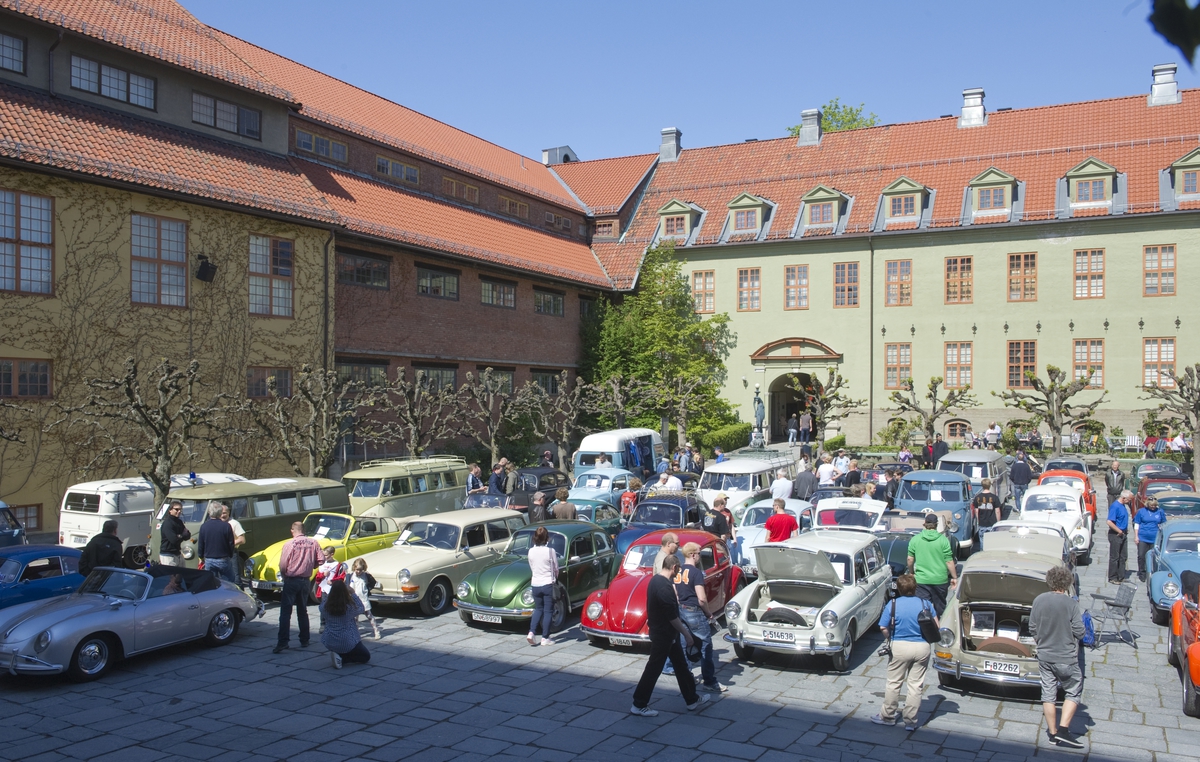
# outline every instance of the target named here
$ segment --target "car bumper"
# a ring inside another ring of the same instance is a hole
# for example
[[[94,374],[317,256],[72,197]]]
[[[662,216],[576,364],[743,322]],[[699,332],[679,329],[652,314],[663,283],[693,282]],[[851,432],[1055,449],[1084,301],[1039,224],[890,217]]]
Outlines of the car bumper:
[[[409,603],[418,602],[421,598],[421,592],[407,594],[403,593],[392,594],[388,593],[373,593],[369,596],[372,603]]]
[[[533,613],[533,609],[516,609],[493,607],[476,604],[467,603],[455,600],[454,606],[463,611],[474,612],[499,616],[504,619],[515,619],[519,620],[530,619]]]
[[[282,590],[283,586],[282,582],[251,579],[249,583],[250,587],[255,590],[276,591]]]
[[[834,644],[818,642],[815,635],[811,635],[807,640],[799,638],[793,643],[760,640],[755,638],[749,638],[739,631],[739,634],[735,636],[727,632],[723,637],[724,641],[746,647],[752,647],[780,653],[793,654],[809,654],[828,655],[840,653],[842,649],[841,640]]]
[[[964,678],[984,682],[998,684],[1028,686],[1041,686],[1040,673],[1027,673],[1023,675],[1010,675],[986,672],[957,660],[948,660],[935,658],[933,660],[933,667],[939,673],[951,675],[958,679]]]
[[[13,675],[22,674],[55,674],[62,673],[65,669],[64,665],[47,662],[32,656],[20,653],[19,648],[13,648],[0,656],[4,665],[4,670]]]
[[[627,633],[604,630],[586,626],[581,624],[580,629],[586,634],[591,636],[607,638],[614,638],[646,643],[650,642],[650,638],[648,634],[633,633]]]

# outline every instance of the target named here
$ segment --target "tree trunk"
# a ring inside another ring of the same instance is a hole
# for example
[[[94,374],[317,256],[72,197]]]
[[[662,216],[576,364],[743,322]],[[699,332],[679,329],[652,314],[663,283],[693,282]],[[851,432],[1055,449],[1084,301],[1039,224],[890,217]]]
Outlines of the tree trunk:
[[[560,443],[556,443],[558,454],[559,469],[565,472],[568,472],[567,463],[567,459],[569,455],[567,451],[567,447]]]

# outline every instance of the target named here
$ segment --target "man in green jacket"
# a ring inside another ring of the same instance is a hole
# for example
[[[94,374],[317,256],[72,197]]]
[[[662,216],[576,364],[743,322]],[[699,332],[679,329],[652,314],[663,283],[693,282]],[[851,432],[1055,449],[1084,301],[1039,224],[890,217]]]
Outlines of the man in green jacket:
[[[914,574],[918,587],[917,596],[930,601],[939,618],[944,612],[949,588],[957,583],[957,576],[954,558],[949,539],[942,533],[937,531],[938,517],[934,514],[927,514],[924,521],[924,529],[910,540],[908,545],[907,564],[908,572]]]

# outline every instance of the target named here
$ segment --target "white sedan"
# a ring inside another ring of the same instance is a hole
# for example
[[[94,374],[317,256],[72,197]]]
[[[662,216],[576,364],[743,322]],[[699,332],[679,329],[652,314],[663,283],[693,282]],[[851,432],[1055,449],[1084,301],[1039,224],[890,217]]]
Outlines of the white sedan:
[[[1063,528],[1076,554],[1078,564],[1090,564],[1093,540],[1090,522],[1090,515],[1085,508],[1083,493],[1064,484],[1031,486],[1024,495],[1019,518],[1024,521],[1038,521],[1054,523]]]

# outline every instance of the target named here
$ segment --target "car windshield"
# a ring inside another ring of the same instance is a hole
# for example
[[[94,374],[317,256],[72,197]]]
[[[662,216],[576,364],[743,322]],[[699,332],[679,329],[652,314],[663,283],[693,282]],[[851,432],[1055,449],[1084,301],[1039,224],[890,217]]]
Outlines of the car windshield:
[[[533,538],[536,528],[526,528],[518,531],[513,537],[506,552],[511,555],[526,557],[533,543]],[[565,558],[566,536],[556,532],[549,532],[548,544],[559,558]]]
[[[147,586],[147,580],[143,575],[123,571],[103,569],[98,569],[91,572],[77,592],[99,594],[129,600],[140,600],[144,593]]]
[[[705,472],[701,478],[699,488],[705,490],[742,491],[750,491],[750,474],[728,474]]]
[[[1077,501],[1071,498],[1055,495],[1031,495],[1026,498],[1023,507],[1023,511],[1060,512],[1076,512],[1079,508]]]
[[[606,476],[592,472],[588,472],[577,477],[574,487],[592,490],[605,490],[610,488],[611,480],[608,476]]]
[[[1074,477],[1064,476],[1045,477],[1040,483],[1044,485],[1062,484],[1083,491],[1084,486],[1082,479]]]
[[[1153,463],[1140,465],[1137,469],[1137,477],[1145,477],[1156,474],[1182,474],[1179,468],[1173,464]]]
[[[906,479],[902,481],[897,499],[927,502],[960,502],[964,501],[962,483],[956,482],[930,482]]]
[[[628,571],[639,569],[649,570],[653,568],[656,557],[661,548],[661,544],[642,544],[633,546],[627,551],[623,563],[623,568]]]
[[[504,495],[495,495],[483,493],[476,493],[467,497],[463,506],[464,509],[475,508],[485,508],[500,509],[507,508],[511,497]]]
[[[383,479],[359,479],[357,480],[345,480],[353,482],[350,497],[379,497]]]
[[[0,566],[0,584],[10,584],[16,581],[23,565],[19,561],[12,559],[3,559],[3,563]]]
[[[657,524],[672,527],[682,526],[681,518],[682,514],[681,508],[677,505],[657,502],[644,502],[638,505],[631,519],[631,523],[646,524]]]
[[[417,521],[408,525],[406,529],[395,542],[394,545],[423,545],[446,550],[457,550],[460,528],[454,525],[424,521]]]
[[[872,528],[876,522],[875,513],[856,509],[830,509],[817,512],[817,526],[846,526]]]
[[[938,463],[938,470],[955,472],[965,474],[968,478],[977,480],[983,478],[987,473],[987,467],[986,463],[980,462],[954,462],[944,460]]]
[[[1159,498],[1158,502],[1160,507],[1165,513],[1175,517],[1182,516],[1196,516],[1200,515],[1200,500],[1185,498]]]
[[[1169,553],[1182,552],[1195,553],[1200,552],[1200,533],[1192,532],[1174,532],[1167,537],[1165,543],[1165,551]]]
[[[1185,482],[1157,482],[1146,485],[1146,495],[1155,495],[1162,492],[1172,491],[1189,492],[1195,492],[1195,488],[1192,485]]]
[[[1063,460],[1051,460],[1044,466],[1044,471],[1060,470],[1075,471],[1082,473],[1087,473],[1085,464],[1077,461]]]
[[[310,514],[303,522],[305,535],[319,539],[340,540],[345,539],[351,524],[351,518],[347,516],[315,515]]]
[[[182,500],[182,512],[180,518],[186,523],[202,523],[206,518],[206,513],[210,500]],[[159,513],[160,520],[164,516],[168,505],[164,504]]]
[[[772,505],[763,505],[748,508],[743,516],[742,523],[742,527],[759,526],[765,525],[766,521],[774,512]]]

